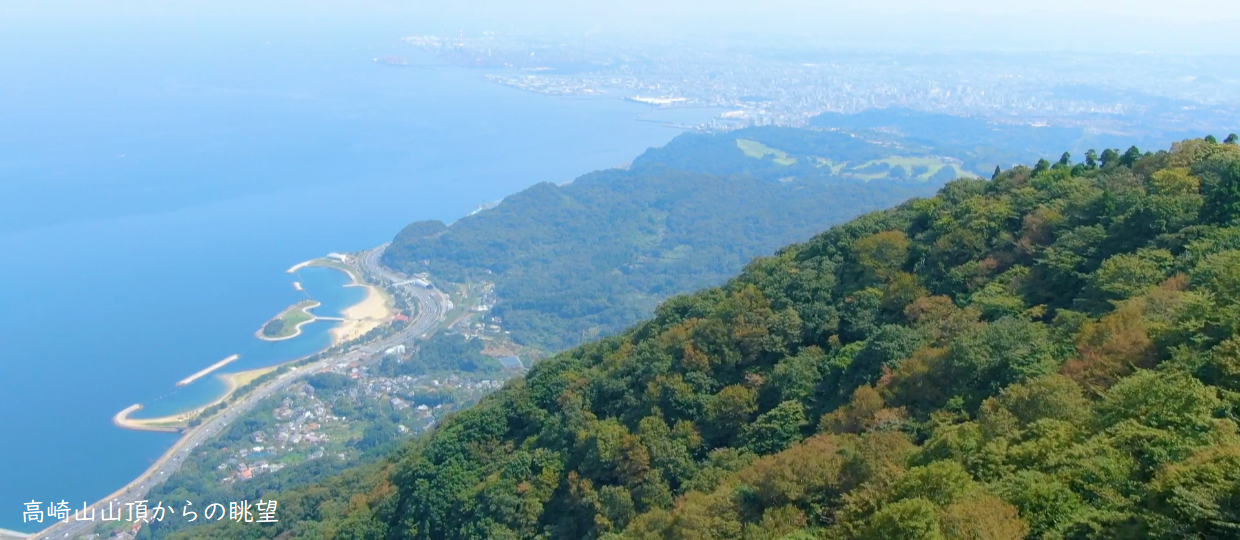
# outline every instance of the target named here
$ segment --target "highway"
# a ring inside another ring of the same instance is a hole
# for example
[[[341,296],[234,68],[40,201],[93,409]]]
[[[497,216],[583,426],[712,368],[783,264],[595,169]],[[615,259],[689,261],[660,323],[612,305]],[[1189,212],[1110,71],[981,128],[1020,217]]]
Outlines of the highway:
[[[394,294],[404,293],[416,303],[416,311],[410,321],[398,333],[367,343],[356,343],[341,354],[326,357],[315,362],[291,370],[255,389],[238,401],[196,427],[187,429],[179,440],[145,472],[129,484],[92,505],[95,510],[96,521],[77,521],[71,518],[68,522],[59,522],[29,537],[33,540],[74,538],[90,534],[99,523],[100,514],[107,510],[110,502],[113,509],[125,510],[125,504],[144,499],[149,491],[173,474],[196,447],[225,430],[232,421],[252,410],[265,398],[281,391],[296,381],[333,364],[357,361],[371,353],[426,335],[442,322],[451,304],[446,295],[436,290],[423,288],[410,283],[403,283],[407,278],[382,266],[380,258],[387,244],[360,254],[356,267],[371,283],[385,287]],[[216,501],[193,501],[199,508]],[[176,501],[178,511],[185,501]],[[180,516],[171,516],[164,519],[176,519]]]

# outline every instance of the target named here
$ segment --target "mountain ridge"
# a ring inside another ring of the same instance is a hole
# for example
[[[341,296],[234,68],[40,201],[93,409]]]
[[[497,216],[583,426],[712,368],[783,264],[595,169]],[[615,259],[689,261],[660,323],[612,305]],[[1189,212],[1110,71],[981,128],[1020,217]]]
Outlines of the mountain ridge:
[[[1065,159],[947,184],[937,195],[866,215],[753,262],[727,284],[665,301],[651,318],[622,333],[558,354],[395,454],[383,467],[349,473],[316,488],[285,494],[295,516],[272,530],[228,524],[202,529],[193,537],[468,538],[744,539],[759,540],[946,538],[1225,538],[1240,527],[1240,254],[1240,146],[1190,139],[1158,153],[1107,151],[1105,160],[1080,168]]]

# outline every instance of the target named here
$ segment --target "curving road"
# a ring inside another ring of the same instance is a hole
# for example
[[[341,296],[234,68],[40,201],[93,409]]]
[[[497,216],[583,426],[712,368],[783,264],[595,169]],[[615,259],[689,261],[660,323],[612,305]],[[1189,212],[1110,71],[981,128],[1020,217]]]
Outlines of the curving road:
[[[395,334],[366,343],[357,343],[341,354],[326,357],[315,362],[293,369],[262,385],[199,426],[187,429],[179,440],[145,472],[129,484],[92,505],[98,518],[111,502],[112,508],[124,509],[126,504],[144,499],[147,493],[177,470],[196,447],[224,430],[232,421],[253,409],[261,400],[286,388],[292,383],[329,365],[360,360],[369,354],[426,335],[442,322],[450,304],[446,295],[438,291],[404,283],[406,277],[382,266],[380,258],[387,244],[362,253],[355,267],[376,284],[385,287],[394,294],[404,294],[416,303],[416,312],[407,325]],[[71,521],[59,522],[29,537],[29,540],[64,539],[90,534],[99,521]]]

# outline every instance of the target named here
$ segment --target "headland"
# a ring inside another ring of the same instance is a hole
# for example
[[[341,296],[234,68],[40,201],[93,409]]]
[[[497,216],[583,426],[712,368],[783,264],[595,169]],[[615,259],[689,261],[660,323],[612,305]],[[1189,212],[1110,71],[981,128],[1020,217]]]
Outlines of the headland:
[[[320,306],[320,302],[313,300],[304,300],[289,307],[263,325],[255,334],[258,339],[269,341],[278,341],[291,339],[300,335],[302,326],[318,319],[310,310]]]

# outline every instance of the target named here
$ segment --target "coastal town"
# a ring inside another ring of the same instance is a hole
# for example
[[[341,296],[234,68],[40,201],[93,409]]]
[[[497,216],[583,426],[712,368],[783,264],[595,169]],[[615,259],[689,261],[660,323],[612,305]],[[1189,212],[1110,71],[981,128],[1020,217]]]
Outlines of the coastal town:
[[[125,499],[171,500],[177,485],[188,482],[205,487],[208,494],[231,493],[257,482],[277,481],[281,474],[323,463],[313,470],[337,470],[374,460],[382,451],[435,427],[443,418],[472,404],[526,370],[525,350],[510,341],[500,319],[489,314],[496,301],[493,283],[449,284],[445,292],[433,286],[429,275],[405,276],[392,274],[377,262],[383,247],[353,254],[334,254],[289,268],[297,291],[304,292],[296,272],[308,266],[324,266],[348,273],[351,286],[367,288],[363,300],[343,310],[341,318],[316,316],[302,325],[324,320],[333,325],[330,348],[290,364],[238,373],[212,373],[237,359],[233,356],[194,375],[195,380],[212,374],[229,381],[229,393],[211,405],[166,418],[134,419],[127,416],[142,407],[135,405],[117,414],[116,425],[133,430],[184,431],[184,439],[137,481],[107,499],[124,504]],[[58,534],[92,539],[133,540],[152,522],[122,521],[100,523],[63,522]]]
[[[463,34],[406,36],[405,43],[457,66],[487,70],[485,77],[497,83],[544,95],[624,99],[660,109],[699,109],[711,113],[704,119],[667,121],[679,127],[711,131],[762,125],[805,126],[812,117],[825,112],[852,113],[875,108],[899,108],[984,118],[992,122],[1038,126],[1087,126],[1096,130],[1167,129],[1208,124],[1216,118],[1238,116],[1238,88],[1207,75],[1221,68],[1221,61],[1204,57],[1166,59],[1141,55],[1111,55],[1102,59],[1060,54],[1028,55],[877,51],[820,48],[804,43],[756,45],[737,38],[723,48],[685,38],[615,42],[594,35],[550,41],[493,32]]]
[[[355,460],[366,450],[433,428],[440,419],[503,385],[503,379],[481,379],[450,374],[440,379],[427,375],[386,377],[374,374],[370,368],[357,362],[338,364],[308,378],[307,382],[289,388],[247,417],[244,432],[227,433],[211,448],[206,449],[199,458],[204,464],[216,463],[214,480],[222,484],[245,482],[259,475],[274,473],[290,465],[323,458],[345,461]],[[404,353],[395,352],[384,357],[390,360],[401,358]]]

